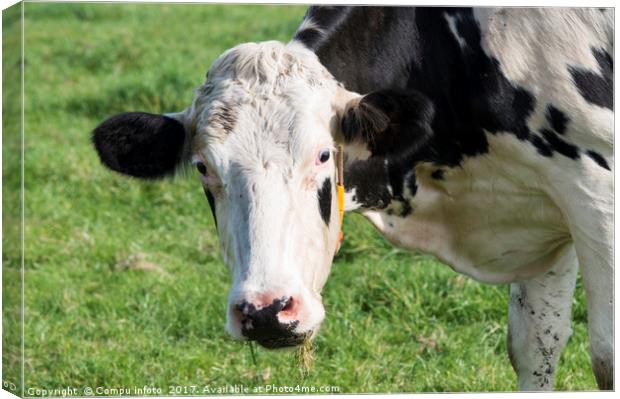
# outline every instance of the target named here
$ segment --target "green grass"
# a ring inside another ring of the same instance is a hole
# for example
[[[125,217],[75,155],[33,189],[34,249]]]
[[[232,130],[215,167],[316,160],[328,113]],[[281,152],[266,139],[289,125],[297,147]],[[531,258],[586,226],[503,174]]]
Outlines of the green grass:
[[[230,340],[224,331],[226,297],[230,281],[219,254],[216,230],[197,177],[192,173],[162,182],[143,182],[122,177],[102,168],[89,141],[89,132],[104,118],[120,111],[141,110],[150,112],[177,111],[188,106],[210,63],[224,50],[240,42],[290,38],[305,11],[303,7],[274,6],[67,4],[25,3],[25,113],[25,387],[128,387],[149,385],[161,388],[166,395],[170,385],[336,385],[341,392],[514,391],[517,382],[505,351],[508,287],[483,285],[459,275],[428,256],[395,250],[359,215],[347,215],[344,228],[347,237],[323,293],[327,317],[316,342],[315,364],[308,374],[301,376],[291,351],[258,350],[255,365],[247,345]],[[4,380],[19,381],[19,229],[19,177],[19,120],[5,118],[3,243],[5,327],[4,348]],[[574,304],[574,334],[560,362],[555,388],[563,390],[596,389],[588,354],[585,302],[580,282]],[[19,113],[17,79],[6,79],[19,68],[19,54],[5,52],[5,115]],[[19,45],[19,17],[5,12],[4,29],[17,35],[4,35],[4,45]],[[119,270],[119,265],[138,253],[161,270]]]

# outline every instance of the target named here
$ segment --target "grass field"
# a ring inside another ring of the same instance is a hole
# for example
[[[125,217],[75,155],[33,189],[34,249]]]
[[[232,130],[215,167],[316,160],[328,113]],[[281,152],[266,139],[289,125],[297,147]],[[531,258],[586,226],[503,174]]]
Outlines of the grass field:
[[[167,394],[172,386],[243,384],[247,386],[272,385],[338,386],[340,392],[508,391],[516,389],[516,379],[505,351],[508,287],[483,285],[459,275],[428,256],[400,251],[388,245],[360,215],[347,215],[344,228],[347,237],[323,293],[327,316],[316,342],[315,364],[308,374],[301,375],[292,351],[257,350],[256,364],[247,345],[229,340],[223,328],[229,279],[219,254],[217,232],[195,172],[162,182],[142,182],[125,178],[103,169],[89,141],[90,131],[104,118],[120,111],[140,110],[154,113],[181,110],[191,103],[193,89],[202,83],[207,67],[224,50],[240,42],[290,38],[304,13],[304,7],[274,6],[66,4],[25,3],[25,388],[155,386]],[[19,281],[20,271],[19,222],[19,96],[19,54],[9,50],[19,45],[19,13],[12,10],[3,14],[4,78],[3,202],[4,380],[20,381]],[[574,334],[562,356],[556,382],[557,390],[596,389],[589,361],[584,294],[579,281],[574,306]]]

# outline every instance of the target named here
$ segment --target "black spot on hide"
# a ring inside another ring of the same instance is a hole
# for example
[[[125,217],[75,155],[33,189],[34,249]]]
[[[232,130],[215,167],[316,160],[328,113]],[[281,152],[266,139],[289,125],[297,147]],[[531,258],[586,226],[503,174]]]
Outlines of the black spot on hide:
[[[329,225],[331,215],[332,201],[332,187],[330,179],[325,179],[324,183],[318,192],[318,202],[320,214],[326,225]]]

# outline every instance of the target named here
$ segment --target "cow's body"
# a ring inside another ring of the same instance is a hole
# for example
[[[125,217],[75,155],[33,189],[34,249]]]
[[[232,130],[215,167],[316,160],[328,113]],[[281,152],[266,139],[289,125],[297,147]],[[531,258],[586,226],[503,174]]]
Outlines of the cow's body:
[[[613,90],[613,17],[607,9],[471,9],[352,7],[311,7],[292,42],[243,43],[225,52],[212,65],[192,104],[182,112],[171,114],[124,113],[107,119],[94,130],[93,140],[103,164],[116,171],[140,178],[157,178],[173,172],[179,163],[193,159],[217,223],[223,258],[233,279],[227,307],[227,329],[235,338],[255,340],[267,348],[297,345],[316,333],[325,315],[321,295],[338,242],[339,221],[335,185],[335,143],[344,145],[346,208],[363,213],[391,242],[408,249],[417,249],[433,254],[459,272],[486,283],[511,283],[508,348],[522,390],[552,389],[556,364],[571,332],[571,305],[577,270],[581,265],[586,290],[593,366],[600,388],[613,387]]]
[[[511,357],[523,389],[550,388],[559,354],[570,334],[570,308],[577,267],[581,263],[588,297],[590,330],[594,367],[600,386],[610,388],[612,375],[613,221],[613,105],[612,86],[613,22],[610,10],[582,9],[436,9],[359,7],[313,7],[308,12],[295,37],[317,53],[322,63],[349,90],[364,93],[385,89],[416,89],[427,95],[434,105],[433,135],[423,147],[393,157],[391,153],[351,147],[345,171],[349,210],[358,209],[395,245],[431,253],[458,271],[483,282],[512,283],[510,313]]]

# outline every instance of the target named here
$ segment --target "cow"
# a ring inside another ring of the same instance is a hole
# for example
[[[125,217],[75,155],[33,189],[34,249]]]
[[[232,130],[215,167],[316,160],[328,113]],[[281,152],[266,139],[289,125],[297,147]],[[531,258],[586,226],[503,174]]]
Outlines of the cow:
[[[484,283],[510,283],[508,351],[521,390],[552,390],[558,358],[571,333],[571,305],[578,269],[582,272],[586,294],[592,367],[600,389],[613,389],[613,22],[612,9],[544,8],[447,8],[310,6],[291,42],[244,43],[225,52],[213,63],[187,110],[163,115],[134,112],[112,116],[94,129],[93,142],[103,164],[116,172],[151,180],[172,174],[184,161],[195,164],[215,219],[223,259],[233,278],[227,306],[227,331],[235,338],[255,341],[267,348],[294,346],[315,335],[326,314],[320,298],[340,239],[335,156],[341,145],[344,156],[344,209],[361,213],[395,246],[431,254],[458,272]]]

